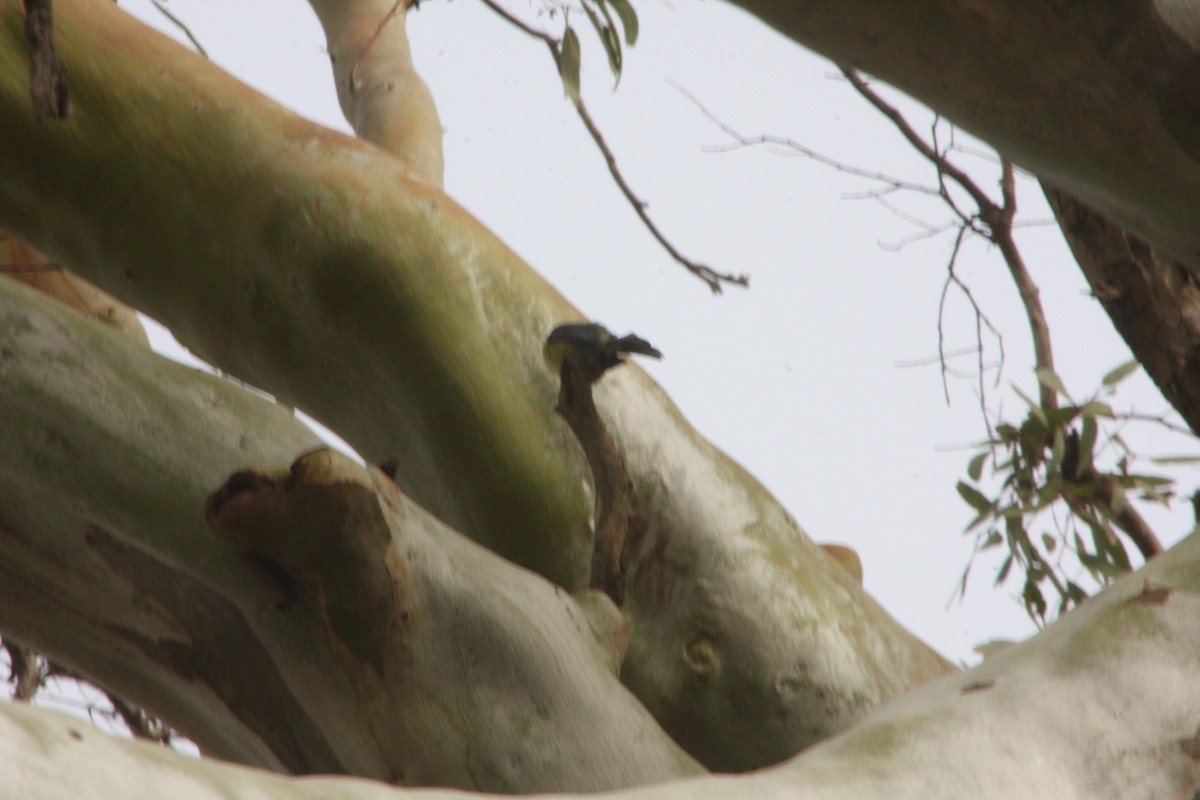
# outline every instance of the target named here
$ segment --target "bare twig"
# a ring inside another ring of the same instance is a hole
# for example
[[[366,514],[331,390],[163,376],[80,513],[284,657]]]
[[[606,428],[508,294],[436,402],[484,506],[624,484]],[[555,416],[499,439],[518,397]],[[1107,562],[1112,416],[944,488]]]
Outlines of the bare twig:
[[[967,174],[948,159],[947,151],[956,147],[952,142],[945,151],[938,145],[936,117],[932,129],[932,145],[919,136],[900,112],[875,93],[860,76],[847,68],[841,72],[860,95],[889,119],[905,139],[938,170],[939,195],[963,222],[951,258],[946,287],[953,279],[970,299],[970,294],[954,274],[953,267],[965,230],[973,230],[996,245],[1019,293],[1031,331],[1036,369],[1054,372],[1054,360],[1049,327],[1037,286],[1026,266],[1013,235],[1016,200],[1014,168],[1009,159],[1001,158],[1001,203],[997,204]],[[1161,552],[1163,546],[1143,517],[1133,507],[1118,501],[1119,488],[1111,477],[1090,468],[1077,479],[1097,487],[1095,495],[1086,503],[1080,498],[1063,495],[1068,504],[1081,518],[1086,515],[1088,502],[1101,509],[1131,540],[1147,560]],[[970,215],[957,206],[947,186],[948,179],[966,193],[978,207],[976,213]],[[1055,390],[1039,380],[1039,404],[1048,411],[1059,407]],[[939,353],[943,354],[941,322],[939,312]],[[991,434],[990,421],[985,408],[984,417]],[[976,312],[978,337],[979,310],[972,299]],[[946,368],[943,362],[943,384],[945,389]],[[982,393],[982,345],[980,368]],[[1057,583],[1057,579],[1050,570],[1049,577]]]
[[[151,0],[153,6],[181,31],[203,57],[209,58],[208,53],[184,21],[171,12],[161,0]]]
[[[723,273],[686,257],[671,243],[652,220],[646,210],[647,204],[634,193],[617,165],[615,156],[581,98],[572,96],[571,100],[579,117],[604,159],[611,176],[645,227],[673,259],[699,278],[716,294],[721,293],[723,285],[728,284],[746,287],[749,283],[749,276],[744,274]],[[505,9],[493,0],[481,0],[485,5],[515,27],[546,44],[558,72],[562,74],[562,41],[529,25]]]
[[[765,145],[779,148],[782,154],[802,156],[842,173],[886,184],[888,191],[905,190],[937,197],[939,193],[937,188],[897,178],[874,170],[870,170],[845,163],[829,157],[791,138],[767,134],[745,135],[711,111],[691,92],[673,80],[667,82],[686,98],[709,120],[734,141],[720,145],[710,145],[703,148],[706,152],[722,152]]]
[[[1005,358],[1003,337],[1000,332],[983,311],[970,289],[958,276],[956,272],[957,258],[968,230],[965,226],[958,231],[947,266],[947,274],[939,302],[937,329],[938,335],[938,353],[941,366],[944,393],[948,406],[950,402],[948,385],[946,378],[950,371],[946,361],[945,340],[943,325],[947,295],[951,286],[955,286],[969,302],[975,317],[977,365],[977,378],[979,386],[979,400],[982,414],[990,439],[995,437],[986,408],[986,387],[984,383],[984,376],[986,372],[984,360],[983,331],[985,325],[995,338],[1000,352],[997,375],[1002,371]]]

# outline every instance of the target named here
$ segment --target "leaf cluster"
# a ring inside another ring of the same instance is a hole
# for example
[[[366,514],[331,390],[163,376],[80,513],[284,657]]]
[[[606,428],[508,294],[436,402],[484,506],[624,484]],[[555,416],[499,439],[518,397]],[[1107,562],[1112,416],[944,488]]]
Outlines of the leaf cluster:
[[[610,70],[618,84],[623,65],[623,45],[631,47],[635,45],[639,30],[637,14],[629,0],[582,0],[582,8],[605,52]],[[563,81],[565,93],[574,100],[580,99],[581,50],[579,36],[567,17],[558,60],[559,73]],[[617,20],[622,33],[618,31]]]
[[[1112,393],[1117,385],[1140,366],[1132,360],[1105,375],[1098,390],[1086,402],[1073,402],[1059,377],[1051,370],[1038,370],[1039,382],[1067,404],[1045,407],[1014,387],[1029,410],[1021,422],[1000,421],[967,466],[968,481],[958,481],[957,492],[976,514],[965,530],[977,534],[976,553],[1003,546],[1008,550],[996,574],[995,585],[1005,583],[1015,565],[1025,575],[1020,597],[1028,614],[1039,625],[1045,624],[1050,604],[1047,595],[1057,599],[1055,614],[1061,614],[1083,601],[1089,593],[1077,580],[1080,566],[1097,587],[1132,569],[1126,542],[1132,492],[1137,500],[1167,505],[1174,495],[1174,479],[1130,471],[1135,456],[1120,436],[1112,407],[1098,398]],[[982,488],[985,467],[990,464],[992,477],[1000,480],[999,488],[991,494]],[[1054,531],[1034,532],[1045,511],[1054,519]],[[1097,459],[1104,450],[1117,454],[1110,468],[1101,468]],[[967,565],[959,591],[964,594],[971,565]]]

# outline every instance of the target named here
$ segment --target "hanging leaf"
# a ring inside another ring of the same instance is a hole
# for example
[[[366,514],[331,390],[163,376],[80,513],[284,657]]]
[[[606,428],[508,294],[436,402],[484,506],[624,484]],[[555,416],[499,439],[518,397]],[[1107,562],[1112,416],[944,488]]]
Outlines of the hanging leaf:
[[[1084,417],[1098,417],[1111,418],[1115,415],[1112,409],[1108,404],[1096,401],[1091,401],[1080,408],[1080,414]]]
[[[1114,386],[1138,369],[1140,365],[1136,359],[1124,363],[1107,373],[1102,379],[1102,386]]]
[[[957,491],[966,503],[979,512],[990,512],[994,507],[992,502],[987,497],[977,490],[964,482],[960,481],[957,484]]]
[[[620,19],[624,32],[625,44],[631,47],[635,45],[639,32],[639,24],[636,11],[628,0],[609,0]]]
[[[621,43],[619,38],[613,29],[603,0],[599,0],[595,4],[604,15],[605,19],[601,19],[594,9],[592,2],[584,0],[583,9],[598,36],[605,51],[611,71],[619,83],[622,63]]]
[[[1036,371],[1037,378],[1042,385],[1050,389],[1060,396],[1070,399],[1063,383],[1059,377],[1053,370],[1046,368],[1038,368]]]
[[[580,79],[581,57],[579,38],[572,27],[568,25],[565,30],[561,46],[561,55],[559,66],[565,94],[574,101],[580,101]]]
[[[1085,552],[1080,552],[1079,557],[1080,561],[1089,571],[1107,578],[1117,578],[1129,571],[1101,557]]]
[[[1082,421],[1079,442],[1079,457],[1076,475],[1081,476],[1089,474],[1093,463],[1093,455],[1098,433],[1098,426],[1093,415],[1084,415]]]
[[[1191,464],[1200,463],[1200,456],[1187,456],[1179,455],[1177,456],[1166,456],[1154,457],[1147,459],[1152,463],[1167,465],[1176,464]]]
[[[1006,558],[998,572],[995,582],[996,587],[997,586],[1001,585],[1006,579],[1010,570],[1015,557],[1010,553]]]
[[[981,478],[984,464],[989,454],[985,451],[972,458],[968,465],[967,470],[968,474],[972,481],[978,482]]]
[[[1014,392],[1030,407],[1030,419],[1035,418],[1044,425],[1046,424],[1045,412],[1040,405],[1027,395],[1018,387],[1013,385]]]

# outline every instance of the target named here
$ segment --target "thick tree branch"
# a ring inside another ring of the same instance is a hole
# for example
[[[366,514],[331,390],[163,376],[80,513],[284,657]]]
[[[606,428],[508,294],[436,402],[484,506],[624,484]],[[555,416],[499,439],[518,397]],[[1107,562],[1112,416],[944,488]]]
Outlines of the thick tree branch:
[[[345,116],[358,136],[394,153],[426,181],[440,188],[444,177],[443,133],[441,121],[431,92],[414,67],[407,31],[407,14],[416,3],[411,0],[309,0],[324,30],[340,106]]]
[[[81,115],[86,101],[88,126],[69,123],[47,137],[28,108],[21,72],[6,68],[24,56],[10,25],[0,26],[0,122],[12,147],[0,148],[0,221],[63,263],[166,324],[205,360],[322,420],[373,464],[396,459],[396,483],[417,503],[483,545],[573,591],[586,586],[593,549],[585,462],[569,432],[549,412],[558,386],[539,356],[546,331],[558,321],[581,316],[497,239],[449,198],[380,150],[304,122],[106,3],[60,0],[55,6]],[[629,559],[625,604],[630,639],[621,677],[672,737],[711,768],[737,771],[771,764],[853,723],[877,703],[949,667],[888,617],[840,567],[809,541],[764,487],[699,436],[643,371],[628,366],[596,388],[650,525]],[[167,138],[198,157],[181,160],[157,145]]]
[[[1184,3],[1096,3],[1084,0],[1047,4],[1002,0],[986,3],[964,3],[957,0],[922,0],[889,6],[866,0],[819,0],[803,3],[780,3],[773,0],[731,0],[789,37],[839,63],[887,81],[988,143],[1007,158],[1088,203],[1092,208],[1195,270],[1200,269],[1200,226],[1195,225],[1194,198],[1200,195],[1200,103],[1194,90],[1200,79],[1195,10]]]
[[[1194,433],[1200,436],[1200,285],[1186,266],[1165,256],[1099,214],[1073,196],[1043,180],[1043,189],[1067,242],[1091,290],[1134,355],[1170,404],[1177,410]]]
[[[1006,649],[970,672],[937,680],[888,705],[844,735],[810,749],[785,764],[744,776],[705,777],[610,793],[612,800],[719,800],[764,797],[816,800],[895,800],[899,798],[957,797],[969,786],[976,800],[1053,797],[1057,800],[1125,800],[1131,797],[1191,797],[1200,786],[1196,771],[1200,760],[1200,684],[1195,679],[1195,649],[1200,637],[1200,542],[1194,535],[1135,574],[1121,580],[1031,640]],[[44,776],[55,775],[53,797],[90,793],[134,799],[214,794],[231,786],[269,798],[311,798],[316,793],[348,798],[394,798],[398,800],[451,800],[458,795],[433,789],[389,793],[386,788],[336,779],[289,781],[263,773],[201,761],[83,731],[75,719],[16,705],[0,705],[0,768],[23,797],[46,798]],[[563,794],[545,800],[568,800]]]
[[[460,537],[403,496],[390,480],[323,449],[309,452],[284,469],[234,470],[241,463],[286,463],[316,440],[283,409],[232,385],[168,361],[12,282],[0,282],[0,352],[4,353],[5,379],[0,385],[0,418],[22,422],[0,440],[0,628],[111,692],[170,722],[211,755],[291,774],[348,773],[384,781],[515,793],[618,788],[701,772],[619,683],[612,667],[612,644],[593,633],[607,625],[604,606],[583,602]],[[205,495],[229,477],[210,501],[205,525]]]

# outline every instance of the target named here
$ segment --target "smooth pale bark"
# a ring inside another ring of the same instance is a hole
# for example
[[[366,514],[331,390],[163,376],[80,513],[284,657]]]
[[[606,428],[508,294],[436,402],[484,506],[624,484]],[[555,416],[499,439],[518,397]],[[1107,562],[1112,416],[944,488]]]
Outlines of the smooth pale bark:
[[[168,361],[14,283],[0,280],[0,417],[11,422],[0,441],[0,630],[60,660],[182,729],[208,754],[278,771],[348,773],[391,782],[520,793],[619,788],[703,771],[674,744],[616,678],[610,644],[594,633],[620,624],[617,609],[588,595],[583,602],[461,537],[406,499],[389,479],[315,445],[315,437],[281,407],[217,378]],[[206,496],[229,478],[225,489],[209,504]]]
[[[418,175],[436,186],[442,186],[444,169],[442,125],[431,93],[414,68],[406,30],[407,14],[412,0],[309,0],[324,30],[340,105],[347,120],[359,137],[383,147],[410,165]]]
[[[1031,640],[1008,649],[972,671],[934,681],[881,708],[853,730],[810,749],[783,765],[741,777],[706,777],[606,794],[613,800],[706,800],[756,798],[811,800],[921,800],[933,797],[969,797],[973,800],[1120,800],[1192,797],[1200,786],[1200,687],[1194,668],[1200,660],[1200,538],[1194,535],[1163,556],[1092,599]],[[209,762],[190,761],[166,750],[110,739],[63,715],[0,704],[0,768],[15,796],[40,800],[87,796],[216,798],[232,791],[264,798],[454,798],[462,795],[440,791],[392,791],[365,783],[331,779],[295,781]]]
[[[135,21],[105,0],[63,0],[55,6],[60,51],[69,71],[76,113],[62,124],[37,125],[28,104],[19,8],[9,3],[0,33],[0,221],[116,295],[159,319],[207,360],[326,422],[374,464],[395,459],[400,488],[447,524],[572,591],[585,582],[591,550],[586,466],[564,423],[553,414],[556,381],[539,355],[547,331],[580,315],[478,222],[383,151],[309,124]],[[631,638],[621,678],[675,739],[710,768],[736,770],[771,764],[861,719],[874,705],[950,668],[894,622],[834,560],[812,544],[760,483],[700,437],[644,372],[626,366],[598,383],[597,403],[631,469],[640,533],[629,564],[625,612]]]
[[[17,280],[38,290],[87,316],[100,320],[145,345],[150,345],[145,330],[133,309],[119,302],[113,297],[56,264],[34,248],[0,230],[0,277]]]
[[[1019,0],[915,0],[899,3],[870,0],[816,0],[802,3],[773,0],[730,0],[789,37],[842,65],[859,69],[891,83],[990,144],[1004,155],[1195,269],[1200,269],[1200,225],[1196,224],[1200,176],[1200,6],[1185,0],[1128,3],[1069,0],[1054,3]]]

